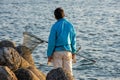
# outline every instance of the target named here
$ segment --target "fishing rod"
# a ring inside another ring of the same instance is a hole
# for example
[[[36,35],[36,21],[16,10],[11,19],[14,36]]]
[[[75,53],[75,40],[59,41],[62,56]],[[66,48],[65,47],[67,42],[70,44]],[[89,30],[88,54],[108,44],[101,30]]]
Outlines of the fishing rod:
[[[97,62],[95,60],[91,59],[88,58],[83,56],[78,53],[81,48],[81,46],[77,49],[76,54],[77,55],[84,58],[85,59],[93,62],[93,63]]]
[[[42,42],[49,43],[47,41],[43,40],[32,34],[28,32],[25,32],[22,34],[26,35],[24,34],[31,36],[29,37],[33,37],[40,41],[40,43],[44,43]],[[81,48],[81,46],[77,49],[76,54],[77,55],[84,58],[85,59],[93,62],[94,64],[96,61],[83,56],[78,53]],[[75,61],[76,63],[76,60]]]

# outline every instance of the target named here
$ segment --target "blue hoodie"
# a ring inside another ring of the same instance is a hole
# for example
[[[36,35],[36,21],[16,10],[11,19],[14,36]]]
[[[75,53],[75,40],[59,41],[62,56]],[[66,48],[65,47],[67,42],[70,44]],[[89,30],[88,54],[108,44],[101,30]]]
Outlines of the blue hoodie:
[[[73,54],[77,53],[76,52],[76,35],[75,30],[73,26],[70,22],[63,18],[58,20],[57,21],[53,26],[52,26],[49,37],[48,44],[47,55],[48,57],[53,56],[51,55],[55,52],[53,51],[69,51]]]

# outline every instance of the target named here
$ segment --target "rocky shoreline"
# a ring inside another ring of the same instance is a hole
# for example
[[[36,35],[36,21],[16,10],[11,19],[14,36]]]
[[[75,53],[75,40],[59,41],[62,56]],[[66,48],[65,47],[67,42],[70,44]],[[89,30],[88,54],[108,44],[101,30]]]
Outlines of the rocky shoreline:
[[[16,48],[15,46],[11,46],[12,42],[10,42],[6,40],[2,41],[0,43],[0,79],[5,80],[46,80],[46,75],[41,71],[37,69],[32,58],[31,51],[29,50],[30,49],[24,46],[19,46]]]
[[[0,42],[0,80],[2,79],[3,80],[74,80],[73,76],[69,75],[71,74],[61,68],[53,69],[46,75],[40,70],[36,67],[33,59],[31,53],[32,55],[32,50],[25,46],[21,45],[16,47],[14,43],[10,41],[6,40],[4,40]]]

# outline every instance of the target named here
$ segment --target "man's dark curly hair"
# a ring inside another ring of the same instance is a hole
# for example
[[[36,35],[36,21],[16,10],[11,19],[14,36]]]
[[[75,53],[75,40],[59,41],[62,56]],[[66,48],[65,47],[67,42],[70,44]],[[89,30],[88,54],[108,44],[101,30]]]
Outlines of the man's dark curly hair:
[[[60,7],[59,7],[55,9],[54,13],[55,17],[57,20],[65,17],[64,10]]]

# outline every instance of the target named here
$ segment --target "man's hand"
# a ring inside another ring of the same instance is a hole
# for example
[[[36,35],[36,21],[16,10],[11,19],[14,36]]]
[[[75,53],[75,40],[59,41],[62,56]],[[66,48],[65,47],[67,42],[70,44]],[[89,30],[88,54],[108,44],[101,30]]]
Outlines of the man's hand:
[[[73,63],[76,63],[76,54],[72,54],[72,57]]]
[[[50,57],[48,57],[47,65],[48,64],[49,66],[53,58],[52,57],[51,55]]]

